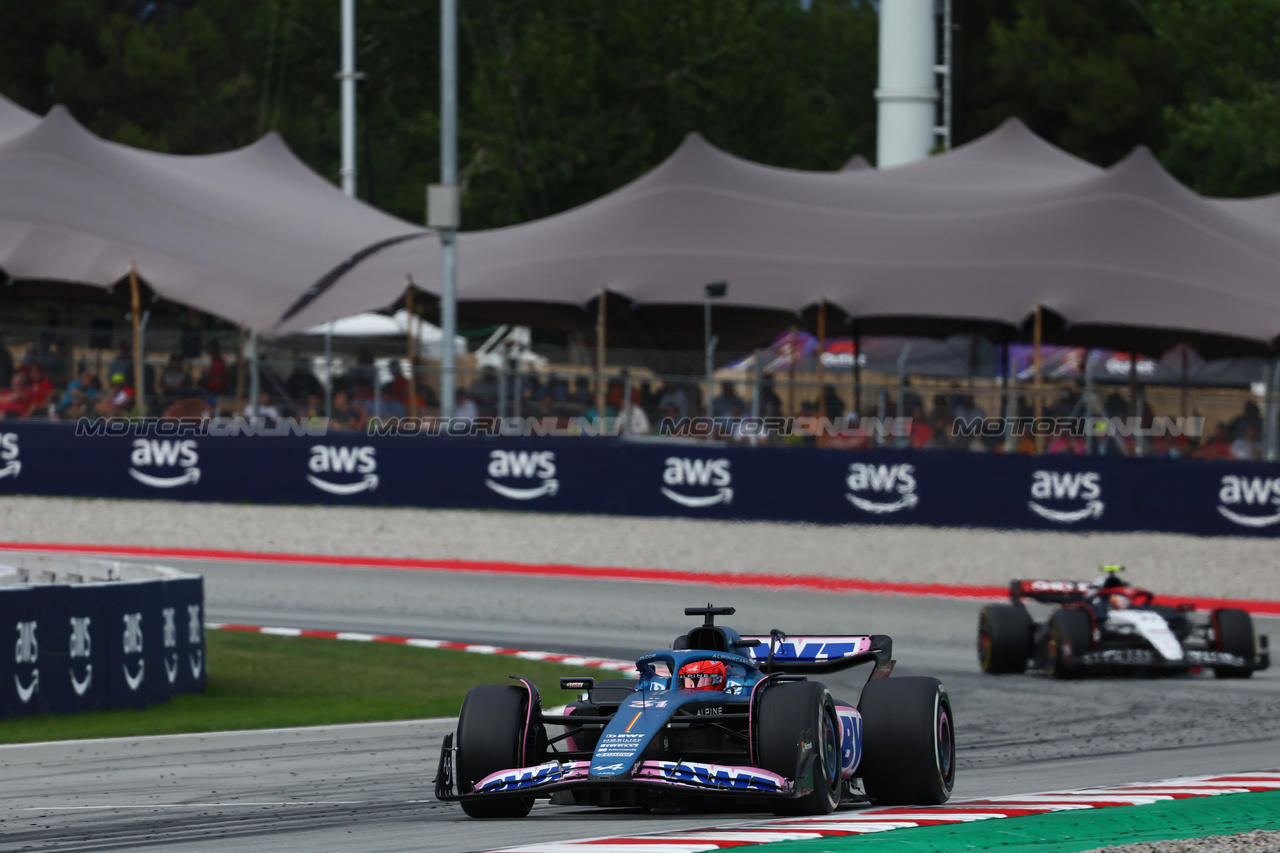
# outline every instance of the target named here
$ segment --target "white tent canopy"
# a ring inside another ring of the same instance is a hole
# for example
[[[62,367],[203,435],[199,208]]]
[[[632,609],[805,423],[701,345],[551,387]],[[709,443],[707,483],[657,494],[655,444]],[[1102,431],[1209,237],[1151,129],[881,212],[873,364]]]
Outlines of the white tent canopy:
[[[410,317],[407,311],[402,309],[391,315],[367,312],[342,318],[304,330],[301,334],[311,336],[321,336],[329,334],[336,338],[394,338],[407,341],[409,322],[413,324],[415,341],[420,355],[439,360],[443,336],[441,328],[416,316]],[[457,354],[464,354],[468,351],[466,339],[461,336],[455,336],[454,349]]]

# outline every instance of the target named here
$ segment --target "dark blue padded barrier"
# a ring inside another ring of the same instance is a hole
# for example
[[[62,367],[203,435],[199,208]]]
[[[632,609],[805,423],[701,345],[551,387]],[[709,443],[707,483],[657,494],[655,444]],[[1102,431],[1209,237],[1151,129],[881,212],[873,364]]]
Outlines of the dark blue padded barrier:
[[[0,587],[0,718],[38,713],[60,713],[107,708],[142,708],[167,701],[173,693],[202,692],[205,682],[202,578],[196,577],[136,581]],[[193,613],[197,621],[193,626],[188,620]]]
[[[341,432],[323,436],[75,436],[72,425],[3,422],[0,433],[16,437],[0,445],[17,449],[0,463],[1,493],[268,503],[371,505],[534,510],[556,512],[792,521],[831,524],[870,523],[1066,530],[1160,531],[1206,535],[1280,535],[1280,466],[1260,463],[1105,457],[1033,457],[1016,455],[897,451],[856,452],[799,448],[756,448],[688,443],[632,442],[615,439],[376,437]]]

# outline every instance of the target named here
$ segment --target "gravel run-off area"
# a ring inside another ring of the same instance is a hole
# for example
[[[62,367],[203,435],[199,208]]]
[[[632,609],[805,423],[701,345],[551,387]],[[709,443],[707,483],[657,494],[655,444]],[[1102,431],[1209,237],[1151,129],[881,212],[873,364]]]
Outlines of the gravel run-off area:
[[[482,511],[224,504],[58,498],[0,497],[0,541],[244,550],[310,554],[501,561],[776,575],[810,575],[917,583],[1005,584],[1013,577],[1091,578],[1100,564],[1124,563],[1128,581],[1163,594],[1280,600],[1280,571],[1274,539],[1238,537],[1209,538],[1175,534],[1038,532],[902,526],[838,526]]]

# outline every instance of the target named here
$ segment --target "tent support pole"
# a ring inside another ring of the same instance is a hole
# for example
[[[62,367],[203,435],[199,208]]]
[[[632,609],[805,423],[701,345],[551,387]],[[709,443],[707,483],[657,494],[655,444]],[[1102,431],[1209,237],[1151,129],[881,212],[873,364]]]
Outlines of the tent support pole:
[[[1181,415],[1184,419],[1189,417],[1189,345],[1183,342],[1181,357],[1181,398],[1180,405]]]
[[[597,346],[596,369],[596,405],[597,417],[601,430],[598,434],[603,435],[603,425],[605,413],[605,390],[604,386],[606,336],[606,307],[607,291],[606,286],[602,284],[600,288],[597,316]]]
[[[788,337],[788,360],[789,364],[788,377],[788,417],[796,417],[796,377],[798,356],[796,350],[796,340],[797,334],[796,326],[791,326]]]
[[[1043,330],[1042,311],[1042,306],[1037,304],[1035,313],[1033,338],[1034,342],[1035,419],[1038,426],[1043,411],[1042,384],[1042,334]],[[1038,456],[1044,453],[1044,440],[1042,435],[1035,434],[1035,451]]]
[[[1138,356],[1137,352],[1130,352],[1129,390],[1130,394],[1130,423],[1136,423],[1141,427],[1141,418],[1140,401],[1138,390],[1137,370]],[[1143,454],[1142,439],[1140,431],[1135,431],[1134,442],[1135,455],[1141,457]]]
[[[763,369],[761,361],[761,351],[757,348],[753,354],[753,373],[751,407],[751,416],[753,420],[758,420],[761,415],[761,394]],[[749,438],[751,446],[756,447],[759,442],[758,429],[753,429]]]
[[[335,320],[331,319],[326,329],[325,336],[325,421],[331,420],[332,416],[333,384],[333,368],[332,347],[333,333]]]
[[[417,400],[415,388],[416,382],[416,319],[414,301],[414,290],[412,278],[408,277],[405,301],[406,306],[407,348],[408,371],[407,394],[407,403],[408,415],[413,418],[417,418]]]
[[[259,414],[260,381],[258,340],[256,330],[250,330],[249,338],[250,352],[250,413],[253,418],[257,418]]]
[[[825,297],[820,297],[819,301],[817,323],[817,361],[816,370],[819,401],[819,415],[823,418],[828,418],[827,403],[824,385],[824,367],[822,357],[824,353],[826,344],[826,308]]]
[[[1271,382],[1267,383],[1267,436],[1266,459],[1269,463],[1280,459],[1280,396],[1275,396],[1280,390],[1280,360],[1273,360],[1271,364]]]
[[[145,390],[143,383],[145,373],[142,361],[143,348],[141,328],[141,307],[140,288],[135,264],[131,262],[129,272],[131,291],[131,311],[133,335],[133,347],[135,404],[137,413],[141,417],[145,417],[146,413]]]
[[[855,413],[860,421],[862,404],[861,348],[860,322],[855,318],[853,322],[853,362],[854,396],[853,405]]]

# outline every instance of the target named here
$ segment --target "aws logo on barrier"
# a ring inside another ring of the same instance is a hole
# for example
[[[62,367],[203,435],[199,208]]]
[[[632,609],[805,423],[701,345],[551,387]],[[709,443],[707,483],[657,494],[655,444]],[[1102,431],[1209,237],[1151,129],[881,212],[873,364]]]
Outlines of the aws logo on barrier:
[[[1266,527],[1280,522],[1280,478],[1245,477],[1236,475],[1226,475],[1221,478],[1218,512],[1236,525],[1254,528]],[[1266,515],[1237,511],[1251,509],[1265,511]]]
[[[0,433],[0,462],[4,463],[0,468],[0,478],[17,478],[21,472],[22,464],[19,458],[19,452],[18,435],[14,433]]]
[[[71,663],[69,670],[71,684],[76,696],[84,696],[92,683],[93,671],[92,663],[87,662],[91,655],[92,648],[90,631],[91,617],[70,617],[70,631],[69,656]],[[76,661],[85,659],[85,672],[83,678],[78,678],[76,674]]]
[[[369,446],[354,447],[317,445],[312,447],[308,467],[311,472],[306,479],[318,489],[336,495],[349,495],[376,490],[379,483],[379,477],[377,473],[376,448]],[[362,479],[351,482],[336,483],[315,475],[335,475],[360,474]]]
[[[123,655],[130,655],[137,654],[139,658],[136,674],[130,673],[128,663],[124,662],[122,666],[126,683],[130,690],[136,692],[141,686],[145,677],[145,660],[141,658],[143,651],[142,613],[123,613]]]
[[[913,464],[877,465],[866,463],[853,463],[849,467],[846,483],[848,490],[846,497],[857,509],[874,514],[886,514],[914,508],[920,501],[916,491],[917,482]]]
[[[509,499],[525,501],[555,495],[560,484],[556,478],[555,454],[551,451],[514,451],[494,450],[490,454],[485,486],[496,493]],[[496,481],[505,479],[537,484],[526,486],[508,485]]]
[[[199,482],[200,477],[199,460],[196,441],[192,439],[178,440],[138,438],[133,442],[128,473],[137,481],[149,487],[167,489]],[[182,473],[164,476],[137,470],[141,468],[178,470]]]
[[[711,459],[692,459],[676,457],[670,457],[665,460],[661,493],[670,500],[680,505],[691,508],[704,508],[719,504],[731,504],[734,493],[731,484],[730,460],[721,458]],[[691,487],[700,489],[713,488],[715,493],[708,495],[689,495],[674,489]]]
[[[1039,516],[1058,523],[1075,523],[1091,517],[1097,519],[1102,517],[1105,507],[1102,500],[1101,475],[1096,472],[1063,472],[1041,470],[1033,472],[1031,490],[1032,500],[1028,501],[1028,507]],[[1069,508],[1056,508],[1044,506],[1040,501],[1069,502]]]
[[[30,704],[38,689],[39,672],[37,668],[39,649],[37,634],[37,620],[16,622],[17,637],[15,645],[15,670],[14,678],[17,697],[22,704]],[[21,671],[30,666],[29,672]]]

